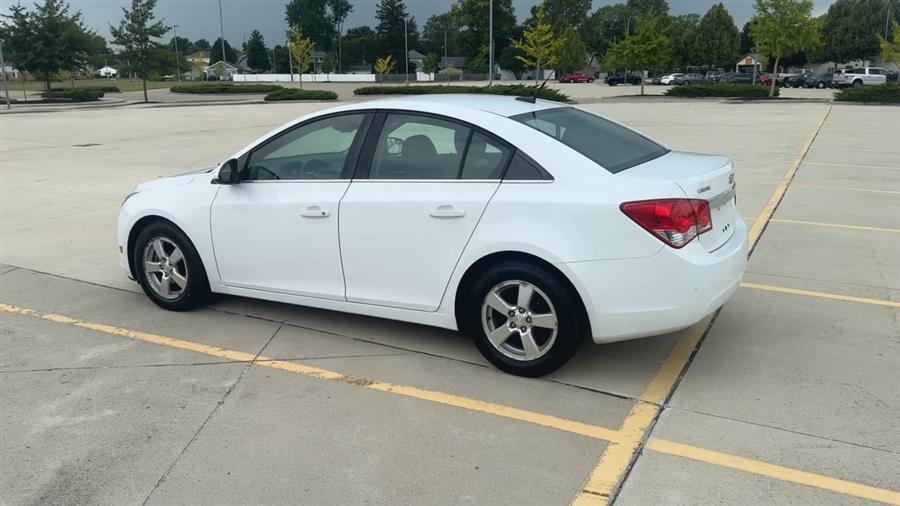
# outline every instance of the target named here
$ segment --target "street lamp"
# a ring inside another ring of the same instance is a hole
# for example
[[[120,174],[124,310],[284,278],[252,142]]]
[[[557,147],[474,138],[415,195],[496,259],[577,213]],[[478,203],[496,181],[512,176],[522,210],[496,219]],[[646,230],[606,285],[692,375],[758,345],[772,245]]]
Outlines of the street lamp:
[[[9,95],[8,81],[8,77],[6,71],[6,65],[5,61],[3,57],[2,46],[2,40],[0,40],[0,73],[2,73],[3,82],[4,88],[5,98],[7,109],[11,109],[11,101]],[[24,77],[23,80],[24,83]]]
[[[404,17],[404,38],[405,60],[405,82],[408,86],[409,82],[409,69],[408,62],[409,64],[408,45],[408,36],[407,17]]]
[[[493,0],[489,0],[489,70],[489,88],[493,83],[493,60],[494,56],[493,43],[494,43],[493,36]]]
[[[180,84],[182,82],[180,68],[180,62],[179,57],[177,29],[179,25],[175,24],[177,25],[173,25],[174,39],[175,60],[176,64],[176,70],[177,80]]]
[[[221,0],[218,0],[218,5],[220,21],[220,35],[222,55],[223,69],[224,71],[226,60],[225,44],[224,33],[224,27],[222,11],[222,4]]]

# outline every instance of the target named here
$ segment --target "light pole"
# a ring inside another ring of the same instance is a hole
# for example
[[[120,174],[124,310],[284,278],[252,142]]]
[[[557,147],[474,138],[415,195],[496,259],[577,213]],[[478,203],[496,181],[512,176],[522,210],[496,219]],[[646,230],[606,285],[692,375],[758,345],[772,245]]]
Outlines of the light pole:
[[[489,88],[493,83],[493,56],[494,58],[493,47],[493,0],[489,0],[489,70]]]
[[[408,36],[407,17],[404,17],[404,38],[405,60],[405,82],[408,86],[409,82],[409,69],[408,62],[409,64],[408,45]]]
[[[222,55],[223,69],[224,70],[226,62],[225,42],[224,35],[224,27],[222,9],[222,5],[221,0],[218,0],[218,5],[220,21],[220,35]]]
[[[174,43],[175,57],[176,67],[177,81],[181,84],[181,76],[179,55],[177,35],[177,28],[179,25],[175,24],[177,25],[173,25],[174,39]]]
[[[293,59],[291,48],[291,43],[289,39],[286,43],[287,51],[289,57],[289,61],[290,81],[294,82]],[[302,81],[302,74],[301,76],[300,75]],[[301,85],[302,88],[302,82]]]

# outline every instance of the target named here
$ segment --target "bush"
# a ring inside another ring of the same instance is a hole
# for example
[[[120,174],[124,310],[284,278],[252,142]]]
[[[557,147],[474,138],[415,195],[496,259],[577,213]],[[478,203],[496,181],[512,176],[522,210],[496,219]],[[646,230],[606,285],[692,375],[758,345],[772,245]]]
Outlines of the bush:
[[[108,85],[104,85],[102,86],[87,86],[75,88],[61,87],[57,87],[51,88],[51,92],[62,92],[70,89],[74,89],[91,90],[100,91],[106,93],[121,93],[120,89],[116,86]]]
[[[335,92],[324,90],[308,90],[292,88],[283,88],[267,94],[264,101],[284,101],[307,100],[336,100],[338,97]]]
[[[170,92],[177,93],[200,94],[251,94],[268,93],[283,89],[282,86],[271,84],[234,84],[223,82],[217,82],[213,83],[206,83],[179,85],[170,88]]]
[[[45,97],[53,101],[83,102],[96,101],[104,96],[104,92],[100,90],[85,88],[74,88],[70,89],[65,89],[57,91],[51,91],[49,96],[45,93]]]
[[[673,87],[666,91],[665,95],[677,97],[727,97],[740,98],[763,99],[768,98],[769,91],[769,87],[761,84],[709,83],[701,83],[682,86]],[[779,90],[776,86],[774,96],[779,96]]]
[[[841,89],[835,96],[835,100],[840,101],[856,102],[875,103],[900,103],[900,84],[896,83],[886,83],[888,84],[877,86],[864,86]]]
[[[569,102],[568,96],[554,89],[548,88],[539,88],[534,86],[517,84],[517,85],[474,86],[454,85],[417,85],[395,86],[371,86],[354,89],[354,95],[413,95],[436,94],[491,94],[517,96],[534,96],[538,98],[560,102]]]

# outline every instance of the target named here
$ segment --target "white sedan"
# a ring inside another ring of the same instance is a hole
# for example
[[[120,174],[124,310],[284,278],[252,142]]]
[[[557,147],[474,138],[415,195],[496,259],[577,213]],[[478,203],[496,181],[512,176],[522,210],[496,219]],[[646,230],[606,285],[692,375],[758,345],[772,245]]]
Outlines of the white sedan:
[[[536,377],[554,371],[571,358],[587,335],[598,344],[655,335],[688,327],[718,309],[737,289],[747,261],[747,227],[736,212],[733,167],[728,157],[673,151],[622,125],[572,106],[527,98],[469,95],[445,95],[371,101],[316,112],[281,127],[241,150],[218,167],[140,184],[123,202],[117,226],[122,265],[155,304],[171,310],[186,310],[204,304],[212,292],[304,305],[461,330],[472,336],[481,353],[501,370]]]
[[[664,85],[668,85],[672,84],[672,81],[681,78],[685,75],[682,73],[673,73],[664,76],[660,79],[660,83]]]

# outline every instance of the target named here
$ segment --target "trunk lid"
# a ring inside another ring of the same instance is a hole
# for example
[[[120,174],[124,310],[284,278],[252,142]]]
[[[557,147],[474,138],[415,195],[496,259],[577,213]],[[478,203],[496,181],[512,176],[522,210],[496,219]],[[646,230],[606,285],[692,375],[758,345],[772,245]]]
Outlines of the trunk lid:
[[[709,251],[713,251],[729,240],[733,234],[738,215],[736,207],[734,172],[731,159],[725,156],[671,151],[665,155],[645,163],[620,172],[615,176],[633,179],[654,180],[667,180],[676,183],[688,198],[707,200],[710,204],[712,223],[712,229],[698,237],[700,244]]]

